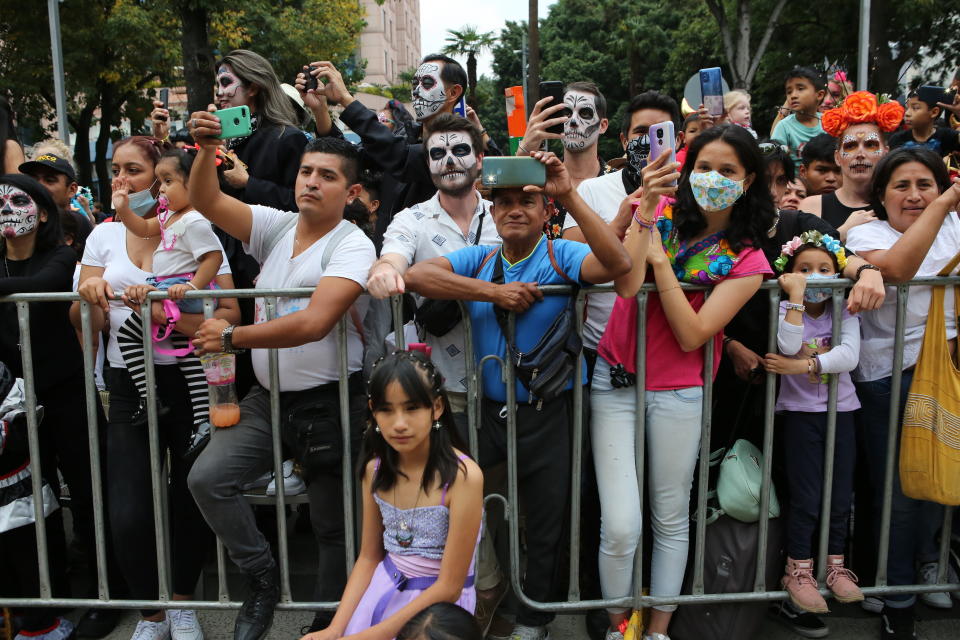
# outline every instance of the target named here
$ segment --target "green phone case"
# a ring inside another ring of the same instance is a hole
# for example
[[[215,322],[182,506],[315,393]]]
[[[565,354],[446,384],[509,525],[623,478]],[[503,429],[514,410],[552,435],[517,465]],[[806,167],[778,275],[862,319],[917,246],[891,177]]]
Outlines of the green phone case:
[[[220,139],[227,139],[248,136],[252,134],[252,128],[249,109],[247,106],[241,106],[223,109],[216,112],[221,124],[221,134],[217,137]]]
[[[528,185],[543,186],[546,181],[546,166],[534,158],[526,157],[496,156],[498,157],[484,157],[481,182],[484,187],[491,188],[523,187]]]

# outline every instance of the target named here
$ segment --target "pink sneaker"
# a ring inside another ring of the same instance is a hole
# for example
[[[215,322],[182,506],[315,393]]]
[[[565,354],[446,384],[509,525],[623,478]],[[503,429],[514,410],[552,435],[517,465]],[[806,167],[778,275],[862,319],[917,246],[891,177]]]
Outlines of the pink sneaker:
[[[858,602],[864,600],[864,596],[857,585],[858,579],[856,575],[844,566],[844,555],[830,555],[827,559],[827,566],[826,583],[834,595],[836,600],[842,603]]]
[[[789,593],[791,601],[802,610],[812,613],[828,613],[829,611],[825,601],[818,590],[816,581],[813,575],[813,559],[797,560],[788,557],[784,576],[781,582],[785,590]]]

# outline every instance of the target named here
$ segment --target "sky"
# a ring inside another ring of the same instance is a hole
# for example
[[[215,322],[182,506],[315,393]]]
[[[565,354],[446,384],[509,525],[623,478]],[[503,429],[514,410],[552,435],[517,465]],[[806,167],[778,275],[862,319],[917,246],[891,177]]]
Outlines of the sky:
[[[420,0],[421,28],[421,50],[423,55],[439,51],[446,43],[447,29],[459,29],[467,25],[476,26],[479,32],[493,31],[497,36],[507,20],[518,21],[526,21],[528,14],[528,3],[521,0]],[[478,57],[478,76],[492,74],[492,55],[487,53]],[[557,0],[539,0],[539,14],[542,19],[548,15],[549,7]]]

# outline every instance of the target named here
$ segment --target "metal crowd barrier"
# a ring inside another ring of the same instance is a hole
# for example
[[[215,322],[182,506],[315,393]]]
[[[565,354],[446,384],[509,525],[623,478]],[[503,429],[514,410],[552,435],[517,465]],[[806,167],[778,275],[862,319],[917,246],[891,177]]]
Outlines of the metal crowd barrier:
[[[515,447],[507,447],[507,496],[491,495],[486,499],[503,501],[509,529],[509,575],[514,593],[525,605],[536,610],[572,613],[598,608],[769,601],[787,598],[785,590],[769,589],[766,580],[776,375],[765,374],[765,413],[762,450],[764,459],[754,591],[735,593],[707,593],[704,588],[707,496],[711,429],[712,376],[705,376],[693,559],[692,593],[669,598],[643,595],[643,531],[637,547],[633,596],[603,600],[581,600],[579,587],[580,497],[583,450],[583,387],[573,385],[571,504],[569,545],[569,588],[566,602],[533,602],[521,588],[517,453]],[[150,467],[160,597],[152,601],[112,599],[107,583],[105,529],[99,428],[95,403],[99,401],[93,375],[94,357],[89,304],[81,301],[82,340],[93,497],[98,598],[62,598],[52,597],[45,527],[36,527],[40,596],[35,598],[0,598],[0,606],[229,609],[239,608],[243,593],[233,600],[227,588],[225,552],[217,539],[218,600],[171,600],[169,533],[164,458],[159,445],[154,364],[149,304],[167,296],[155,291],[141,305],[144,328]],[[907,292],[912,285],[960,284],[960,276],[919,278],[896,286],[898,292],[888,448],[875,586],[862,586],[865,595],[956,591],[960,585],[946,582],[953,507],[945,507],[941,532],[938,585],[887,585],[887,568],[893,475],[895,471]],[[348,319],[343,318],[336,327],[340,358],[340,418],[346,455],[343,460],[346,561],[349,572],[356,554],[356,488],[346,480],[354,476],[350,438],[346,345]],[[476,458],[482,365],[488,358],[500,362],[503,381],[514,381],[514,362],[491,355],[474,362],[470,319],[462,302],[464,325],[470,451]],[[825,574],[835,440],[838,375],[829,375],[828,417],[817,565],[821,585]],[[335,610],[337,602],[292,601],[284,482],[277,482],[275,498],[281,579],[280,610]],[[22,355],[25,384],[35,519],[42,523],[41,474],[32,349],[23,348]],[[313,288],[187,292],[188,297],[204,298],[205,316],[212,317],[215,297],[264,298],[268,319],[275,318],[278,297],[309,298]],[[30,303],[80,300],[73,292],[0,296],[0,302],[16,303],[22,345],[30,345]],[[274,473],[282,479],[282,462],[277,349],[270,349],[269,368]],[[646,308],[652,284],[645,285],[638,295],[636,407],[644,407]],[[833,278],[817,285],[833,289],[832,344],[840,344],[841,309],[850,280]],[[639,490],[644,491],[645,411],[636,411],[635,455]],[[762,283],[770,298],[768,352],[775,352],[780,290],[776,281]],[[507,383],[507,442],[515,442],[517,433],[515,385]],[[404,348],[401,306],[397,297],[391,305],[398,348]],[[580,332],[587,294],[613,290],[609,285],[579,291],[576,305]],[[712,339],[704,347],[704,371],[712,371],[714,356]],[[553,285],[540,288],[548,295],[567,295],[570,287]],[[708,290],[700,286],[682,285],[685,290]],[[509,329],[513,332],[516,318],[511,312]],[[577,366],[576,379],[581,379],[582,358]]]

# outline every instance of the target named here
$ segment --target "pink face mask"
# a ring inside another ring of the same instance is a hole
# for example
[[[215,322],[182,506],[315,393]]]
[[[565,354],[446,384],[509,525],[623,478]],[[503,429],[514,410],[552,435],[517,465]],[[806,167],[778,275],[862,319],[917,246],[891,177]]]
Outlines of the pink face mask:
[[[38,227],[38,209],[36,203],[27,193],[13,186],[4,184],[0,186],[0,231],[4,238],[14,238],[30,234]]]

